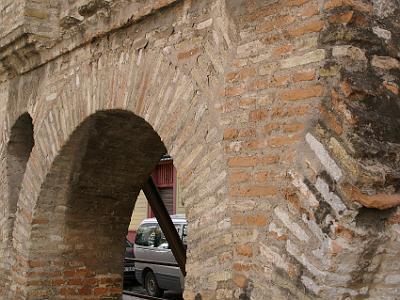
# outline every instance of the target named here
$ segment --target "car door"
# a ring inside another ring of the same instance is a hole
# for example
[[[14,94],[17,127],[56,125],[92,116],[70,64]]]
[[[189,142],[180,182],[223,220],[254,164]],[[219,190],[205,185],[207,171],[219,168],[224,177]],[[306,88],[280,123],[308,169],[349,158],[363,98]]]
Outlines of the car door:
[[[137,231],[134,247],[136,261],[135,265],[136,269],[136,277],[138,281],[142,283],[142,271],[146,268],[150,268],[156,274],[157,266],[152,262],[156,262],[158,258],[156,253],[156,249],[155,245],[158,244],[157,240],[159,235],[160,235],[157,223],[146,223],[140,225]]]
[[[160,229],[161,234],[160,238],[159,243],[156,248],[157,257],[162,264],[157,266],[158,280],[160,287],[166,289],[180,290],[181,286],[180,282],[181,272],[169,245],[164,235]],[[182,236],[182,225],[178,224],[175,224],[175,228],[176,228],[180,237]],[[169,265],[162,265],[167,264]]]

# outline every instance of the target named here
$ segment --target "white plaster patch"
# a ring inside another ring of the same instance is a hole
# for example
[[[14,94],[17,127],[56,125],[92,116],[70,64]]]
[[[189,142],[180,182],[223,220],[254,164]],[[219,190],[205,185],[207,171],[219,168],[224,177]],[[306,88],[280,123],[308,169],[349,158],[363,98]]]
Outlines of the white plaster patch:
[[[318,207],[319,203],[313,193],[312,193],[304,182],[303,178],[300,175],[293,171],[288,171],[289,175],[293,178],[292,183],[302,194],[307,200],[310,207]]]
[[[307,258],[305,256],[292,241],[288,240],[287,241],[286,246],[286,250],[294,257],[305,267],[311,272],[314,276],[319,277],[323,280],[326,274],[322,271],[317,268],[309,262]]]
[[[267,246],[263,244],[260,244],[260,255],[264,256],[267,260],[267,261],[271,262],[278,267],[284,269],[284,270],[288,270],[288,263],[284,261],[284,259],[277,253]]]
[[[138,65],[136,66],[139,66],[141,62],[143,53],[143,49],[140,49],[139,52],[136,64]]]
[[[276,215],[289,230],[300,240],[306,242],[309,240],[309,237],[303,229],[296,223],[294,221],[290,220],[289,216],[284,210],[279,207],[276,207],[274,211]]]
[[[269,232],[274,232],[278,237],[282,237],[285,233],[285,230],[282,228],[277,227],[277,226],[274,222],[270,223],[269,228],[268,227]]]
[[[57,93],[53,93],[46,96],[46,101],[54,101],[57,97]]]
[[[336,163],[330,156],[328,152],[326,151],[324,147],[314,136],[309,133],[307,133],[306,138],[306,140],[310,147],[318,157],[322,164],[330,175],[337,181],[342,177],[342,172],[341,170]]]
[[[313,233],[321,242],[324,241],[324,235],[321,229],[318,224],[314,221],[310,219],[309,220],[305,214],[302,215],[302,219],[308,226],[308,227]]]
[[[376,26],[372,28],[372,29],[374,33],[375,34],[379,37],[387,41],[391,39],[392,35],[390,31],[384,29],[377,26]]]
[[[332,55],[336,57],[348,56],[349,57],[356,60],[366,61],[367,59],[365,55],[365,52],[361,49],[360,48],[349,45],[341,45],[339,46],[335,46],[332,51]]]
[[[197,24],[196,27],[196,29],[201,30],[206,28],[212,25],[213,21],[213,19],[211,18],[209,19]]]
[[[318,49],[304,54],[300,56],[295,56],[285,59],[281,61],[281,68],[285,69],[290,68],[301,65],[304,65],[312,63],[321,61],[321,60],[325,59],[326,54],[324,49]]]
[[[229,145],[229,149],[234,152],[238,152],[241,151],[243,142],[241,141],[234,141],[236,142],[231,142]]]
[[[57,235],[50,235],[50,240],[53,241],[62,241],[63,239],[61,236]]]
[[[237,54],[240,56],[244,55],[248,56],[250,53],[254,53],[258,51],[263,48],[264,48],[264,44],[259,40],[255,40],[239,46],[237,48]]]
[[[346,210],[346,207],[340,198],[334,193],[329,191],[329,186],[323,179],[319,178],[318,178],[315,185],[316,189],[320,192],[324,199],[334,210],[339,217],[339,212],[342,212]]]
[[[321,289],[321,287],[316,284],[312,279],[308,277],[303,275],[301,278],[301,280],[304,285],[307,289],[311,291],[315,294],[318,295],[320,293]]]
[[[394,275],[390,275],[386,276],[385,281],[386,284],[400,284],[400,275],[396,274],[392,274]]]

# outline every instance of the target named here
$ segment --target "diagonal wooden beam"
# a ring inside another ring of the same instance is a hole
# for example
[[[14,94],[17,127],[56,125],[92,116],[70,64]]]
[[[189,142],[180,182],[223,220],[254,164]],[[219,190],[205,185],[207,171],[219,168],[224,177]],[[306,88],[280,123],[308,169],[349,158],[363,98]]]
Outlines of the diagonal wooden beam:
[[[186,262],[186,251],[182,241],[175,227],[165,206],[163,202],[160,194],[153,180],[150,176],[142,189],[155,216],[168,242],[174,256],[181,270],[183,275],[186,276],[186,272],[185,268]]]

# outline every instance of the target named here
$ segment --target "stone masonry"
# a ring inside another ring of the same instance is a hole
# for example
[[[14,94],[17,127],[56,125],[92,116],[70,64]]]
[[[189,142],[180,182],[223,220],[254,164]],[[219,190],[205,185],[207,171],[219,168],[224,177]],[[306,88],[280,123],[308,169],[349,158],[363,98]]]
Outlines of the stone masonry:
[[[189,225],[187,273],[184,296],[187,300],[226,299],[400,299],[400,39],[400,1],[395,0],[1,0],[0,8],[0,299],[121,299],[123,244],[136,197],[160,157],[167,152],[172,156],[177,169]]]

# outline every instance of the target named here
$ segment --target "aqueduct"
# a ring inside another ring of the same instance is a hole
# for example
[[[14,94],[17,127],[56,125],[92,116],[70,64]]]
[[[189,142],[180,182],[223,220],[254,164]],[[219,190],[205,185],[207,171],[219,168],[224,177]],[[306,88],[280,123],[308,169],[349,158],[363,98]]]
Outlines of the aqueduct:
[[[175,160],[190,227],[184,299],[397,299],[400,292],[400,103],[399,91],[400,77],[400,3],[395,0],[9,0],[0,2],[0,124],[1,128],[0,201],[0,299],[119,299],[121,295],[123,242],[136,197],[161,155],[168,151]]]

